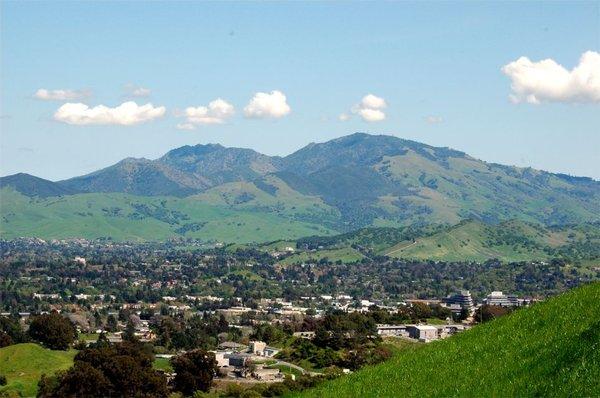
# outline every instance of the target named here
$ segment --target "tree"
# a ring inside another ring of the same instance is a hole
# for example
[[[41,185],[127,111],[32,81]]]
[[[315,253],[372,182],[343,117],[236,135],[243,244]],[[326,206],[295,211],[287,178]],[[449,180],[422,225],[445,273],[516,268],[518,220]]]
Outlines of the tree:
[[[200,349],[197,349],[178,356],[172,359],[171,362],[176,375],[174,379],[174,389],[181,392],[185,395],[190,395],[199,390],[205,392],[209,390],[214,376],[217,370],[217,364],[214,354]]]
[[[32,320],[28,333],[32,339],[38,341],[50,349],[61,350],[67,350],[76,338],[76,330],[70,321],[66,318],[55,312],[52,313],[37,316]]]
[[[117,327],[118,325],[117,320],[114,315],[110,314],[109,316],[108,314],[106,325],[106,330],[110,332],[115,332],[117,331]]]
[[[126,326],[126,328],[123,334],[122,339],[128,341],[132,341],[132,342],[137,340],[137,338],[135,335],[135,326],[131,319],[129,320]]]
[[[124,342],[119,344],[97,347],[90,347],[79,352],[74,359],[74,367],[53,377],[43,377],[39,385],[38,397],[46,398],[71,397],[105,397],[109,396],[132,397],[153,397],[160,398],[168,396],[168,391],[165,376],[152,368],[153,358],[150,348],[138,343]]]
[[[13,340],[10,335],[3,331],[0,331],[0,348],[8,346],[13,344],[14,343]]]
[[[492,320],[510,313],[510,309],[505,307],[493,305],[483,305],[479,308],[478,308],[474,316],[475,321],[480,322],[486,322]]]
[[[16,319],[4,316],[0,316],[0,347],[7,345],[25,342],[27,341],[27,337],[21,327],[19,323]],[[11,344],[5,344],[9,342]]]

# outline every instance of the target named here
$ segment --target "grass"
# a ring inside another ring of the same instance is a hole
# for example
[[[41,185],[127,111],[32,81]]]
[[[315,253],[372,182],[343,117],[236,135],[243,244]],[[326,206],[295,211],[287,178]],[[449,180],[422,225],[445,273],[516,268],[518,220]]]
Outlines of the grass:
[[[350,247],[344,247],[337,249],[330,249],[320,250],[313,252],[301,252],[285,258],[279,263],[286,264],[297,264],[312,261],[318,261],[325,258],[333,262],[340,261],[344,263],[350,263],[359,261],[365,257],[358,251]]]
[[[157,370],[161,370],[168,373],[173,372],[173,369],[171,365],[170,360],[169,358],[155,358],[154,362],[153,363],[153,368]]]
[[[402,351],[387,362],[323,384],[316,388],[294,395],[300,397],[396,397],[400,396],[429,397],[506,397],[510,396],[527,397],[539,396],[550,397],[585,396],[600,396],[600,282],[579,288],[494,321],[477,327],[449,339]]]
[[[296,368],[290,367],[286,365],[271,365],[267,368],[278,369],[283,373],[287,375],[293,375],[296,377],[302,376],[302,372]]]
[[[565,227],[561,230],[553,230],[538,224],[532,224],[514,220],[495,225],[487,224],[477,221],[464,221],[454,226],[428,236],[420,237],[414,241],[402,241],[380,253],[397,258],[424,260],[453,261],[474,261],[481,262],[495,258],[505,262],[539,260],[545,260],[551,257],[549,250],[580,242],[584,242],[588,239],[597,242],[598,228],[591,226],[588,233],[584,234],[575,227],[571,228]],[[572,234],[574,238],[567,238]]]
[[[318,223],[296,219],[293,214],[242,208],[236,209],[208,203],[196,197],[181,198],[165,197],[144,197],[118,193],[102,194],[95,193],[46,198],[29,198],[9,188],[2,188],[0,192],[0,237],[8,239],[24,236],[45,238],[96,238],[109,236],[116,240],[147,241],[165,240],[174,237],[186,237],[213,241],[245,243],[250,242],[267,242],[279,239],[293,239],[314,234],[327,235],[334,232]]]
[[[65,351],[56,351],[47,349],[33,343],[25,343],[5,347],[0,349],[0,375],[6,376],[7,380],[7,385],[0,388],[0,393],[13,394],[29,397],[35,396],[37,392],[37,384],[42,374],[53,374],[57,371],[67,369],[72,366],[74,357],[77,351],[73,350]]]

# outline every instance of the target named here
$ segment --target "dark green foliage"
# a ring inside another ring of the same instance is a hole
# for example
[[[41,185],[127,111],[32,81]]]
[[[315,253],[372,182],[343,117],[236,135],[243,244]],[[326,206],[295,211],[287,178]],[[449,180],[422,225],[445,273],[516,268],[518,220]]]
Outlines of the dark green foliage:
[[[474,315],[475,321],[480,322],[487,322],[500,317],[506,315],[511,312],[510,308],[492,305],[483,305],[477,309]]]
[[[48,348],[56,350],[65,350],[69,348],[76,338],[76,330],[70,321],[66,318],[57,313],[53,312],[54,313],[40,315],[33,318],[30,325],[28,333],[33,340],[38,341]]]
[[[187,352],[172,359],[171,363],[176,374],[174,381],[174,390],[181,392],[185,395],[190,395],[196,391],[208,391],[211,386],[212,380],[217,370],[217,364],[214,354],[200,349]]]
[[[197,315],[185,321],[181,319],[176,319],[169,317],[162,317],[158,324],[154,326],[157,333],[157,344],[167,348],[184,349],[188,350],[190,349],[201,348],[206,350],[216,348],[219,334],[230,332],[229,325],[223,316],[207,314],[203,316]]]
[[[28,336],[22,329],[17,319],[12,318],[4,316],[0,316],[0,347],[4,347],[12,344],[23,343],[28,341]]]
[[[152,368],[153,356],[150,349],[138,343],[124,342],[119,344],[88,348],[78,353],[75,357],[75,362],[72,368],[53,377],[43,377],[39,384],[38,397],[50,398],[59,397],[105,397],[112,396],[135,397],[166,397],[168,393],[166,379],[163,375]]]

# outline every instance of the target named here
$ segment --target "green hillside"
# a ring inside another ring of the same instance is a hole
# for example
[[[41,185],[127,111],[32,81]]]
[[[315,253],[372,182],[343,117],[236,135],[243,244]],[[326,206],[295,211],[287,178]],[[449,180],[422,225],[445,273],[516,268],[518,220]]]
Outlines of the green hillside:
[[[173,237],[187,237],[226,242],[261,242],[284,238],[297,238],[302,236],[318,234],[331,234],[331,230],[318,224],[295,219],[293,214],[282,215],[275,213],[265,213],[242,209],[238,210],[208,204],[196,198],[146,197],[115,193],[91,193],[47,198],[27,197],[9,188],[2,188],[0,192],[0,236],[7,239],[24,236],[33,236],[43,238],[88,238],[111,237],[117,240],[163,240]]]
[[[563,245],[569,242],[558,235],[553,241],[551,236],[547,235],[543,227],[530,225],[520,222],[511,222],[503,223],[498,226],[487,225],[478,221],[468,221],[443,231],[424,237],[409,241],[403,241],[384,251],[386,255],[399,258],[453,261],[483,261],[493,258],[497,258],[506,261],[522,261],[532,259],[544,260],[550,256],[544,251],[544,247]]]
[[[420,226],[393,228],[367,228],[347,233],[330,236],[311,236],[298,239],[295,244],[287,241],[286,246],[296,247],[295,253],[284,258],[281,262],[285,264],[318,261],[325,258],[333,262],[339,260],[348,263],[367,257],[382,255],[409,260],[461,262],[465,261],[484,262],[491,259],[497,259],[504,262],[533,261],[541,261],[556,258],[562,258],[570,264],[589,266],[600,265],[600,224],[596,223],[548,227],[542,225],[514,220],[494,225],[474,220],[467,220],[453,226]],[[263,250],[272,252],[270,244],[257,246]]]
[[[575,289],[557,297],[480,326],[449,339],[401,352],[389,361],[324,384],[296,396],[302,397],[398,397],[402,396],[429,397],[471,396],[476,397],[534,397],[600,396],[600,282]]]
[[[0,395],[3,393],[19,393],[23,396],[28,397],[35,396],[37,391],[37,384],[42,374],[52,374],[60,370],[64,370],[72,366],[74,357],[76,353],[76,350],[64,351],[55,351],[46,349],[36,344],[30,343],[26,343],[0,348],[0,375],[6,376],[7,380],[7,385],[0,388]]]

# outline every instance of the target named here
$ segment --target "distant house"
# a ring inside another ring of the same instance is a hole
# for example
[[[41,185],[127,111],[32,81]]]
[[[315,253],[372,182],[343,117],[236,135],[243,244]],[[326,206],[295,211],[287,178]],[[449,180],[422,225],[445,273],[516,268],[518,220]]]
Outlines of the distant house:
[[[474,303],[470,293],[468,290],[463,290],[456,294],[446,297],[441,301],[454,313],[459,313],[465,310],[470,314],[472,314],[474,310]]]
[[[312,340],[315,336],[315,332],[313,331],[302,331],[300,332],[294,332],[293,335],[294,337],[307,339]]]
[[[410,337],[416,339],[420,341],[426,342],[436,340],[438,339],[438,330],[435,326],[425,325],[411,325],[406,327]]]
[[[249,347],[249,351],[254,354],[257,355],[262,355],[266,347],[267,346],[265,342],[259,341],[251,341]]]
[[[228,365],[234,367],[238,368],[242,368],[246,367],[247,364],[251,357],[249,354],[229,354],[228,356],[227,354],[228,360]]]
[[[409,333],[407,329],[407,325],[393,325],[381,324],[377,326],[377,331],[378,335],[385,337],[409,337]]]
[[[247,349],[247,345],[246,345],[231,341],[227,341],[219,344],[218,348],[224,350],[229,350],[239,352]]]
[[[501,291],[494,291],[485,298],[483,303],[490,305],[506,307],[515,307],[519,306],[519,301],[516,295],[506,295]]]
[[[258,380],[263,381],[273,381],[278,379],[282,379],[283,376],[280,370],[275,368],[258,368],[253,371],[251,375]]]

